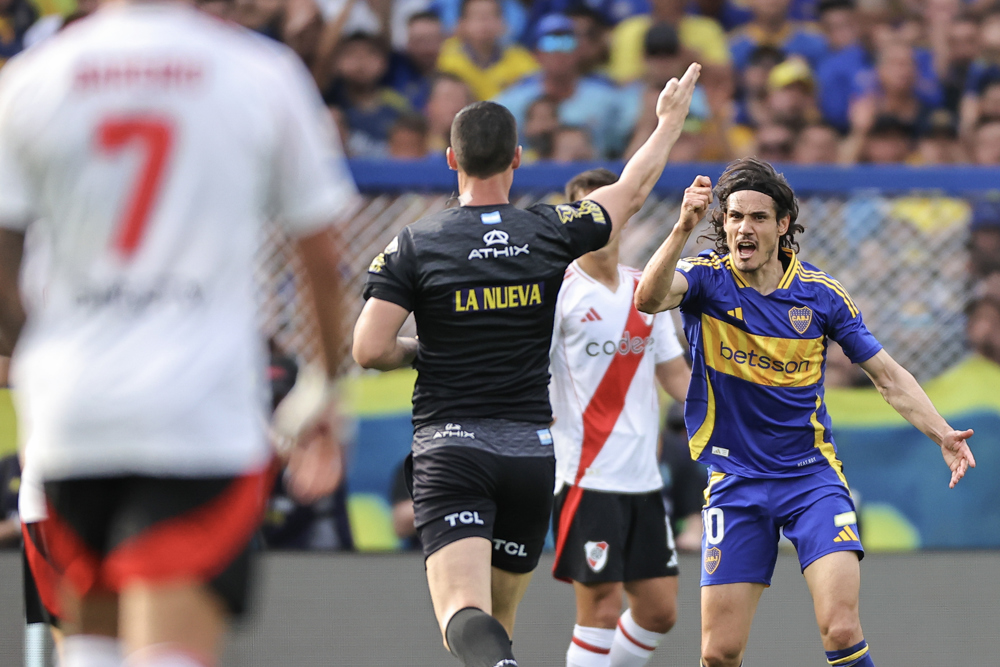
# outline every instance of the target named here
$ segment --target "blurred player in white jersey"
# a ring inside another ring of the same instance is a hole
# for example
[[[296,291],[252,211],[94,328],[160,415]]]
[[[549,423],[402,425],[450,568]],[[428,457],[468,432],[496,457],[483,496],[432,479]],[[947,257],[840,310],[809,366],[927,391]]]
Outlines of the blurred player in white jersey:
[[[0,353],[14,352],[12,371],[28,464],[43,482],[49,516],[38,523],[40,538],[61,576],[66,667],[133,665],[147,667],[202,667],[218,663],[226,620],[245,606],[250,542],[260,520],[270,482],[271,454],[264,426],[266,349],[258,331],[253,265],[264,222],[273,217],[296,239],[313,288],[329,379],[338,363],[342,340],[342,290],[332,225],[351,205],[356,192],[318,94],[306,70],[290,50],[204,15],[181,1],[111,3],[36,48],[10,61],[0,74]],[[330,491],[337,481],[334,399],[321,380],[321,391],[291,454],[292,488],[306,501]],[[42,288],[21,301],[17,285],[22,257]]]
[[[633,306],[633,293],[641,272],[619,264],[619,238],[615,238],[606,248],[582,256],[570,265],[559,294],[552,341],[550,393],[555,423],[551,429],[557,462],[557,487],[553,522],[556,538],[555,577],[573,582],[577,604],[576,624],[567,654],[567,667],[642,667],[676,620],[677,562],[674,542],[660,489],[664,485],[658,469],[657,449],[659,414],[656,381],[677,401],[684,401],[691,374],[670,317],[642,315]],[[580,173],[566,185],[568,201],[584,199],[591,191],[615,182],[618,178],[605,168]],[[630,607],[621,613],[623,590],[628,597]]]

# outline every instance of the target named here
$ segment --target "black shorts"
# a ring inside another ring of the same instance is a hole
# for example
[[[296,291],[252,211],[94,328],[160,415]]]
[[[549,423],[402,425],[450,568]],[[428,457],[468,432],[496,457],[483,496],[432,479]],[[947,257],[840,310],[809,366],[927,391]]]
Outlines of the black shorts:
[[[239,615],[245,610],[249,590],[251,544],[262,518],[272,478],[270,469],[238,477],[182,478],[135,476],[73,479],[45,483],[50,517],[38,525],[53,565],[80,595],[95,591],[119,592],[133,582],[164,583],[180,580],[202,581],[217,593],[232,614]]]
[[[469,447],[447,446],[429,450],[411,457],[407,463],[414,503],[415,523],[426,557],[449,544],[468,537],[483,537],[493,542],[492,566],[513,573],[527,573],[535,569],[543,549],[551,512],[555,469],[554,456],[505,456]]]
[[[636,494],[613,493],[581,489],[567,485],[556,495],[553,522],[557,551],[552,573],[557,579],[587,583],[622,582],[678,575],[677,558],[673,537],[660,490]]]
[[[59,605],[58,576],[47,556],[39,531],[39,523],[22,524],[23,548],[22,553],[24,602],[26,624],[30,625],[40,623],[45,623],[59,628]]]

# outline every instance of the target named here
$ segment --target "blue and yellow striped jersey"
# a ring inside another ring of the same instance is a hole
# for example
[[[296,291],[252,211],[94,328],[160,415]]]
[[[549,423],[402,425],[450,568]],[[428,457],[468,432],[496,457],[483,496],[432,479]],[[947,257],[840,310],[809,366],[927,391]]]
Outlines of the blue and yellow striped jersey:
[[[786,270],[776,290],[765,296],[749,286],[729,258],[710,250],[678,263],[690,286],[681,304],[685,331],[691,346],[693,361],[692,379],[686,400],[685,415],[692,457],[710,466],[713,471],[750,477],[777,478],[814,473],[817,466],[832,466],[840,473],[829,417],[823,400],[827,338],[837,341],[854,363],[866,361],[882,348],[864,325],[860,312],[844,288],[829,275],[802,261],[789,249],[780,250]]]

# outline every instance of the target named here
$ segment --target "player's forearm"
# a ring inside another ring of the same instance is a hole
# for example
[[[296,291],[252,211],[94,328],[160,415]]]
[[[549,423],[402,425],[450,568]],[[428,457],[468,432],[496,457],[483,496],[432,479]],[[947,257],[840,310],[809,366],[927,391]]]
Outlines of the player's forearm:
[[[885,399],[899,414],[933,441],[940,446],[946,433],[953,430],[938,412],[930,399],[916,380],[908,371],[897,365],[890,374],[888,382],[876,384]]]
[[[634,302],[637,309],[645,313],[655,313],[675,307],[680,303],[679,297],[671,298],[671,290],[676,274],[676,267],[691,232],[682,230],[679,226],[675,226],[667,238],[656,251],[643,270],[641,277],[634,294]]]
[[[26,317],[18,286],[18,280],[23,252],[24,234],[8,230],[0,230],[0,355],[9,357],[12,353],[24,324]]]
[[[667,162],[670,151],[681,134],[684,119],[658,120],[655,128],[648,138],[626,164],[618,183],[633,193],[625,221],[640,210],[660,177]]]
[[[345,352],[346,336],[344,326],[346,311],[345,287],[341,271],[338,245],[333,230],[329,229],[301,240],[298,245],[310,284],[327,374],[332,378],[338,374]]]
[[[416,338],[402,337],[396,337],[394,343],[376,351],[369,350],[359,353],[356,345],[354,357],[363,368],[384,371],[388,371],[411,366],[416,356],[418,345]]]

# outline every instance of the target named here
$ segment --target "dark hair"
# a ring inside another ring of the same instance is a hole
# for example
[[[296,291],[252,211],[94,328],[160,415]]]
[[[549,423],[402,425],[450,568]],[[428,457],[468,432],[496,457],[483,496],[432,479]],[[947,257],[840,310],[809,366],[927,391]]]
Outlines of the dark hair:
[[[390,48],[385,39],[378,35],[368,32],[359,30],[351,33],[341,39],[338,45],[338,51],[342,51],[347,45],[358,43],[367,44],[384,56],[388,56],[390,52]]]
[[[501,4],[499,0],[462,0],[460,6],[459,17],[464,19],[468,6],[474,2],[481,1],[487,1],[493,3],[496,7],[498,12],[503,16],[503,10]]]
[[[816,10],[818,16],[822,17],[823,14],[827,12],[839,10],[855,10],[856,6],[854,0],[820,0]]]
[[[441,18],[438,12],[430,9],[413,13],[407,20],[407,24],[408,26],[418,21],[425,20],[441,23]]]
[[[460,168],[468,175],[478,178],[487,178],[505,171],[511,164],[515,157],[518,139],[516,121],[513,115],[506,107],[491,101],[481,101],[466,106],[456,116],[451,127],[451,145]]]
[[[572,201],[577,198],[573,194],[579,191],[585,193],[589,193],[601,187],[612,184],[618,181],[618,176],[609,170],[604,168],[598,168],[585,171],[575,176],[565,184],[565,196],[567,200]]]
[[[428,131],[428,125],[427,121],[423,115],[418,113],[405,113],[398,118],[393,124],[390,129],[390,135],[398,130],[407,130],[422,135],[426,135]]]
[[[729,253],[724,225],[728,208],[728,196],[734,192],[745,190],[754,190],[768,195],[772,198],[776,217],[779,221],[787,215],[790,217],[789,227],[779,240],[779,247],[792,249],[798,251],[799,247],[794,238],[795,233],[804,232],[804,227],[796,222],[799,210],[797,200],[791,188],[783,176],[777,173],[768,162],[749,157],[731,162],[719,179],[713,191],[719,205],[711,211],[710,220],[712,232],[699,238],[715,241],[716,251],[720,254]]]

